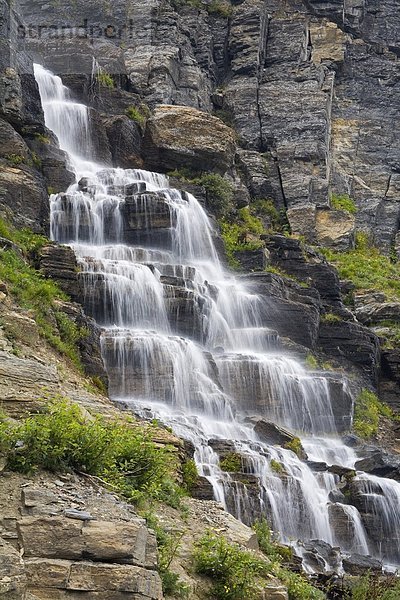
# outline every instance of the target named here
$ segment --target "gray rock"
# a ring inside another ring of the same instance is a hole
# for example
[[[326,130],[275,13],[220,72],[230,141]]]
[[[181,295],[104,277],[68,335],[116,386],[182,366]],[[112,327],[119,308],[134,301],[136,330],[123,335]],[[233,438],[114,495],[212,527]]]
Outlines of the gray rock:
[[[353,554],[349,557],[343,558],[343,567],[346,572],[352,575],[362,575],[368,572],[371,573],[382,574],[382,563],[378,560],[371,557],[359,554]]]

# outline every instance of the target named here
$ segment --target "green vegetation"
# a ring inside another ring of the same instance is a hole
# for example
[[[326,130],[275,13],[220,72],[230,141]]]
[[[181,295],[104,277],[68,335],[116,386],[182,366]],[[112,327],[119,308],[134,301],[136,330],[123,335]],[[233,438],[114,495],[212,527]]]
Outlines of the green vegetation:
[[[242,550],[239,545],[229,543],[225,538],[217,536],[208,531],[196,544],[194,555],[195,571],[212,579],[213,585],[209,596],[215,600],[237,600],[258,598],[263,584],[270,571],[270,567],[267,562],[248,550]]]
[[[374,330],[378,335],[385,338],[384,342],[382,343],[382,347],[386,349],[394,349],[400,346],[400,323],[393,321],[388,320],[384,320],[379,322],[379,326]]]
[[[250,203],[250,210],[252,214],[258,217],[267,219],[270,222],[269,229],[273,232],[287,233],[289,226],[286,217],[285,211],[278,211],[272,199],[260,199]]]
[[[338,315],[335,314],[331,312],[327,313],[326,313],[321,316],[321,322],[331,324],[335,323],[343,321],[342,320],[342,318]]]
[[[281,463],[274,459],[271,459],[269,464],[272,471],[273,471],[279,475],[282,475],[286,473],[284,466]]]
[[[41,143],[44,144],[50,144],[50,138],[47,136],[39,133],[35,133],[35,139]]]
[[[12,163],[15,166],[25,163],[25,160],[23,156],[16,154],[7,154],[9,155],[5,155],[5,159]]]
[[[284,448],[290,450],[296,454],[297,456],[301,458],[303,454],[303,450],[300,438],[296,437],[294,437],[291,441],[287,442],[284,446]]]
[[[345,252],[337,252],[322,248],[319,249],[326,257],[329,261],[335,265],[338,270],[341,279],[351,280],[354,284],[357,290],[372,291],[379,291],[384,293],[388,299],[400,300],[400,264],[397,262],[392,262],[390,258],[384,255],[376,248],[371,243],[367,234],[359,232],[356,237],[356,249]]]
[[[147,119],[150,117],[150,109],[143,103],[138,106],[134,106],[132,105],[127,108],[126,111],[127,116],[137,124],[143,130],[145,127]]]
[[[242,469],[242,459],[239,453],[234,452],[230,452],[225,455],[220,461],[220,467],[223,471],[230,472],[240,472]]]
[[[196,464],[193,459],[189,459],[184,462],[182,466],[182,477],[184,489],[190,494],[198,479],[198,472]]]
[[[219,174],[207,173],[193,179],[192,182],[205,188],[206,192],[206,200],[208,209],[219,218],[227,215],[232,210],[233,196],[233,188],[231,184]]]
[[[271,562],[271,574],[281,580],[288,589],[289,600],[321,600],[326,597],[323,593],[311,585],[303,575],[292,572],[282,566],[283,563],[291,560],[293,554],[291,548],[284,546],[272,541],[270,529],[266,520],[263,519],[256,522],[253,527],[256,533],[260,549],[267,557]]]
[[[355,401],[354,409],[353,430],[358,436],[364,439],[369,439],[377,434],[379,425],[380,417],[394,418],[393,412],[386,404],[382,403],[374,393],[367,389],[363,389],[358,395]]]
[[[39,156],[33,151],[31,151],[31,163],[33,163],[29,166],[34,166],[38,169],[40,169],[42,165],[42,162]],[[29,162],[28,163],[29,165]]]
[[[261,549],[269,560],[264,560],[251,551],[241,549],[240,545],[229,543],[225,538],[217,536],[210,532],[206,533],[195,546],[194,560],[196,572],[210,577],[213,583],[210,596],[214,600],[238,600],[259,598],[270,576],[278,577],[288,588],[289,600],[321,600],[325,597],[323,593],[310,585],[306,578],[296,573],[291,572],[282,566],[282,561],[290,560],[292,553],[291,549],[272,542],[269,528],[265,521],[260,521],[254,526]]]
[[[398,600],[400,597],[400,580],[394,575],[389,575],[385,577],[380,577],[369,574],[366,575],[357,579],[351,586],[351,591],[348,596],[353,600]]]
[[[232,6],[228,0],[211,0],[211,2],[207,3],[202,0],[171,0],[172,6],[178,11],[185,7],[191,7],[207,11],[211,15],[222,16],[220,17],[227,18],[232,15]]]
[[[177,598],[189,598],[189,590],[187,585],[180,581],[179,575],[171,569],[171,564],[179,549],[181,540],[183,534],[179,532],[171,532],[167,531],[160,525],[158,520],[152,512],[145,515],[148,526],[152,528],[155,533],[157,539],[159,559],[159,564],[158,569],[162,582],[163,592],[166,597]]]
[[[205,188],[207,206],[212,213],[218,218],[227,218],[234,209],[233,202],[233,187],[230,182],[225,179],[220,175],[215,173],[196,173],[186,168],[180,168],[168,173],[168,175],[195,185],[201,186]]]
[[[308,353],[305,361],[307,366],[308,367],[313,370],[317,370],[319,367],[319,363],[318,361],[313,354],[309,353]]]
[[[53,347],[66,356],[81,370],[81,364],[79,351],[77,346],[79,341],[87,335],[87,331],[79,327],[62,312],[59,307],[59,302],[68,300],[67,296],[63,293],[56,283],[46,278],[38,271],[27,263],[27,258],[36,263],[40,249],[50,241],[44,236],[34,234],[29,229],[17,230],[9,226],[4,220],[0,219],[0,236],[9,240],[15,246],[0,251],[0,279],[6,283],[10,294],[21,307],[32,311],[40,333]]]
[[[356,214],[357,210],[356,204],[352,198],[347,194],[340,195],[332,194],[331,200],[331,204],[332,208],[339,210],[343,210],[351,214]]]
[[[101,70],[97,73],[96,78],[96,80],[101,87],[105,87],[111,89],[115,87],[115,83],[114,80],[110,74],[103,70]]]
[[[11,422],[4,415],[0,416],[0,452],[5,457],[8,469],[28,474],[41,468],[53,472],[76,471],[99,477],[111,488],[129,500],[136,501],[141,497],[160,498],[168,497],[169,491],[164,488],[173,471],[172,453],[166,448],[159,448],[151,439],[151,426],[146,430],[136,425],[132,419],[106,420],[99,416],[90,416],[83,414],[79,406],[61,398],[56,398],[45,405],[41,413],[33,415],[19,422]]]
[[[260,219],[252,215],[247,207],[238,210],[238,218],[236,222],[231,222],[224,218],[219,221],[221,231],[221,235],[224,243],[229,265],[233,268],[238,268],[240,265],[235,256],[235,252],[246,250],[257,250],[263,246],[263,242],[259,239],[261,234],[264,233],[264,227]]]

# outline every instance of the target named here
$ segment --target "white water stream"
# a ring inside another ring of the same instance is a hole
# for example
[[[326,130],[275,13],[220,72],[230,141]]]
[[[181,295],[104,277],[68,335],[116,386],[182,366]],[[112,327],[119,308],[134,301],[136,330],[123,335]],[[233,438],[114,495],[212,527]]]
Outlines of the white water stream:
[[[255,413],[301,434],[309,460],[352,467],[358,458],[355,452],[343,445],[337,435],[328,379],[312,373],[289,356],[278,352],[276,335],[263,325],[260,308],[263,300],[222,269],[213,241],[213,226],[196,198],[169,187],[168,177],[144,171],[109,168],[92,161],[90,126],[87,107],[73,101],[62,80],[36,64],[35,74],[40,90],[47,126],[57,135],[61,148],[66,151],[77,180],[66,192],[51,196],[51,239],[73,246],[80,265],[86,309],[103,326],[102,351],[110,382],[110,397],[126,403],[139,415],[158,418],[194,444],[198,471],[212,483],[215,497],[246,523],[257,513],[264,513],[283,541],[320,539],[349,551],[378,555],[392,564],[400,564],[400,541],[387,543],[384,537],[378,549],[356,507],[336,502],[348,521],[346,540],[331,521],[329,493],[338,485],[339,476],[326,472],[315,472],[291,450],[263,443],[244,416]],[[375,525],[389,536],[392,527],[400,531],[400,483],[359,474]],[[227,440],[242,456],[244,480],[221,470],[214,440]],[[277,473],[276,463],[281,463],[282,471]]]

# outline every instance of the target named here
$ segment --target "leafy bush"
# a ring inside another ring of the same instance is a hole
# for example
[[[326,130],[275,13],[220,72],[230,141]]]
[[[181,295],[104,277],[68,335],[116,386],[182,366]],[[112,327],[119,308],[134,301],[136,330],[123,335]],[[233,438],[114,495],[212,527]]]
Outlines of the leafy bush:
[[[184,487],[189,494],[195,485],[198,479],[198,472],[196,464],[193,459],[189,459],[183,463],[182,468],[182,475],[183,483]]]
[[[229,18],[232,14],[232,7],[228,0],[212,0],[208,3],[203,0],[171,0],[172,6],[177,10],[188,6],[196,8],[200,10],[206,10],[209,14],[214,15],[220,16],[224,18]]]
[[[253,527],[256,533],[260,549],[272,562],[271,569],[271,573],[280,580],[287,586],[288,592],[289,600],[321,600],[326,597],[323,593],[311,585],[303,575],[292,572],[281,566],[282,561],[290,561],[293,554],[292,549],[272,541],[270,529],[266,520],[256,521]]]
[[[189,591],[188,586],[181,581],[178,574],[171,570],[171,564],[179,549],[182,536],[180,532],[168,532],[160,525],[158,519],[151,512],[145,515],[148,526],[154,530],[157,539],[159,560],[159,565],[158,569],[162,583],[163,592],[166,597],[179,598],[188,598]]]
[[[271,231],[274,231],[283,233],[287,231],[289,226],[287,220],[285,211],[278,211],[272,199],[260,199],[251,203],[250,208],[251,213],[258,217],[263,217],[269,219]]]
[[[215,600],[237,600],[258,598],[262,587],[262,578],[267,576],[270,571],[270,565],[250,551],[243,550],[236,544],[231,544],[224,538],[208,532],[195,544],[194,560],[196,572],[211,578],[213,582],[211,597]]]
[[[281,463],[274,459],[271,459],[269,465],[270,463],[270,468],[276,473],[280,475],[285,474],[285,469],[283,465]]]
[[[333,194],[331,198],[331,204],[332,208],[339,210],[343,210],[351,214],[355,214],[357,212],[357,208],[355,203],[353,199],[352,200],[348,194],[339,195]]]
[[[231,452],[225,455],[220,461],[220,467],[223,471],[228,472],[240,472],[242,469],[242,458],[239,453]]]
[[[398,600],[400,597],[400,581],[395,575],[383,577],[373,576],[375,575],[367,574],[352,582],[351,587],[351,592],[350,597],[354,600]]]
[[[210,211],[218,217],[226,215],[232,210],[233,194],[233,186],[219,174],[209,173],[193,179],[192,182],[204,187],[206,191],[206,203]]]
[[[79,406],[61,398],[56,398],[46,404],[41,413],[33,415],[17,423],[7,422],[4,417],[0,419],[0,449],[7,462],[7,469],[28,474],[40,468],[55,472],[77,471],[100,477],[114,489],[132,501],[137,499],[141,493],[156,497],[163,488],[165,479],[171,475],[173,464],[172,455],[167,448],[159,448],[151,439],[151,426],[146,431],[128,419],[107,421],[99,416],[93,417],[83,414]]]
[[[393,414],[390,408],[386,405],[382,403],[374,393],[367,389],[363,389],[358,395],[355,401],[354,409],[353,430],[360,437],[366,439],[373,437],[377,433],[381,416],[392,418]]]
[[[57,301],[64,301],[68,299],[56,283],[46,278],[37,270],[24,260],[24,256],[30,259],[33,263],[37,262],[40,249],[50,241],[44,236],[35,234],[27,229],[17,230],[0,218],[0,236],[9,240],[19,249],[12,249],[0,250],[0,279],[5,282],[12,297],[23,308],[32,311],[40,333],[52,346],[65,355],[81,370],[81,364],[78,346],[79,341],[87,336],[87,331],[79,327],[58,308]]]
[[[46,135],[41,134],[39,133],[35,133],[34,135],[36,140],[43,144],[50,144],[50,138]]]
[[[334,264],[338,270],[341,279],[346,279],[352,281],[357,290],[372,291],[379,291],[384,293],[388,299],[400,300],[400,266],[398,262],[392,262],[390,258],[384,255],[376,248],[371,243],[368,235],[364,233],[358,233],[356,237],[356,249],[345,252],[338,252],[322,248],[318,249],[324,254],[328,260]]]
[[[326,313],[321,316],[321,321],[324,323],[332,324],[334,323],[341,322],[342,320],[342,318],[338,315],[335,314],[331,312],[327,313]]]
[[[139,125],[142,130],[145,128],[146,122],[150,115],[150,111],[148,107],[144,104],[140,104],[139,106],[130,106],[126,109],[126,113],[129,118]]]
[[[105,87],[111,89],[115,87],[115,83],[111,75],[105,71],[104,70],[100,70],[97,74],[96,76],[96,80],[100,86]]]
[[[262,222],[256,217],[251,214],[248,208],[243,208],[238,211],[238,218],[237,222],[231,222],[225,219],[219,221],[222,239],[223,239],[228,262],[232,268],[237,268],[240,266],[235,256],[235,252],[246,250],[257,250],[263,246],[263,242],[257,238],[265,231]],[[246,236],[250,235],[254,236],[254,240],[248,240]]]
[[[24,163],[25,161],[24,157],[20,155],[16,154],[9,154],[4,157],[15,166],[17,166]]]
[[[306,358],[306,365],[311,369],[315,370],[319,368],[319,364],[318,361],[313,354],[309,353]]]
[[[296,437],[293,438],[293,439],[285,444],[284,448],[290,450],[295,453],[298,457],[301,457],[303,453],[303,450],[300,438]]]

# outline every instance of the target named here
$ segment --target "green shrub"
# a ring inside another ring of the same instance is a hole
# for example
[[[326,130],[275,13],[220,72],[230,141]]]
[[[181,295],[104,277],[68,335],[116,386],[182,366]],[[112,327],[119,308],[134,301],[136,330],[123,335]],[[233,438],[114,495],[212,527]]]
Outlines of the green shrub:
[[[251,203],[250,208],[251,213],[258,217],[263,217],[269,220],[271,229],[272,231],[284,233],[288,231],[289,226],[287,220],[285,210],[278,211],[272,199],[260,199]]]
[[[197,482],[199,477],[197,467],[195,462],[192,458],[184,462],[182,466],[182,475],[183,483],[184,487],[189,494]]]
[[[314,370],[318,369],[319,365],[318,361],[313,354],[309,353],[306,358],[306,364],[310,369]]]
[[[36,167],[38,169],[40,169],[42,165],[42,161],[40,157],[38,156],[36,152],[32,151],[31,152],[31,161],[32,165]]]
[[[16,154],[9,154],[5,156],[5,159],[12,163],[15,166],[25,163],[25,160],[23,156]]]
[[[270,528],[266,520],[262,520],[256,521],[253,527],[256,533],[260,549],[272,562],[271,569],[271,573],[285,584],[288,589],[289,600],[321,600],[326,597],[324,594],[311,585],[303,575],[289,571],[281,565],[282,561],[290,561],[293,556],[293,552],[291,548],[282,545],[272,540]]]
[[[100,70],[97,74],[96,76],[96,80],[100,86],[105,87],[111,89],[115,87],[115,83],[111,75],[105,71],[104,70]]]
[[[291,441],[287,442],[284,446],[284,448],[290,450],[295,453],[298,457],[301,457],[303,453],[303,450],[300,438],[296,437],[294,437]]]
[[[151,114],[149,109],[146,104],[141,104],[138,106],[130,106],[126,109],[126,113],[129,118],[139,125],[142,130],[145,128],[146,122],[150,115]]]
[[[356,290],[371,291],[379,291],[385,294],[388,299],[400,300],[400,264],[397,262],[392,262],[390,257],[384,255],[376,248],[371,243],[369,236],[363,232],[359,232],[356,237],[356,245],[355,249],[344,252],[338,252],[322,248],[319,249],[326,257],[329,261],[335,265],[338,270],[341,279],[350,280],[355,286]]]
[[[363,389],[358,395],[355,401],[354,409],[353,430],[358,436],[364,439],[368,439],[374,436],[378,431],[380,417],[393,418],[393,412],[388,406],[382,403],[374,393],[367,389]]]
[[[231,184],[219,174],[209,173],[193,179],[192,182],[204,187],[206,191],[206,203],[209,210],[219,218],[227,215],[233,209],[233,188]]]
[[[270,571],[270,565],[250,551],[243,550],[236,544],[231,544],[224,538],[208,532],[195,544],[194,560],[196,572],[211,578],[213,583],[211,597],[215,600],[238,600],[258,598],[262,587],[262,578],[267,576]]]
[[[242,457],[237,452],[231,452],[226,454],[223,458],[220,459],[220,467],[223,471],[228,472],[240,472],[242,469]]]
[[[338,315],[335,314],[331,312],[327,313],[326,313],[321,316],[321,322],[331,324],[335,323],[343,321],[342,320],[342,318]]]
[[[226,219],[221,219],[219,222],[222,238],[224,242],[225,249],[229,265],[233,268],[238,268],[240,265],[235,256],[235,252],[257,250],[263,246],[263,242],[257,238],[265,231],[262,222],[256,217],[251,214],[248,208],[243,208],[238,211],[238,218],[237,222],[231,222]],[[250,241],[246,239],[248,234],[252,235],[256,238]]]
[[[350,598],[353,600],[398,600],[400,597],[400,580],[394,575],[390,575],[383,577],[376,576],[376,575],[367,574],[351,582],[351,588]]]
[[[17,423],[6,422],[3,417],[0,429],[0,448],[6,460],[8,469],[28,474],[42,468],[54,472],[77,471],[100,477],[111,487],[130,500],[136,500],[142,494],[158,498],[173,468],[173,458],[168,448],[159,448],[151,439],[151,427],[146,430],[138,426],[130,419],[106,420],[100,416],[90,417],[82,413],[80,407],[62,398],[55,398],[46,405],[41,413],[33,415]]]
[[[331,204],[332,208],[339,210],[343,210],[351,214],[355,214],[357,212],[357,208],[355,203],[353,199],[347,194],[340,195],[332,194],[331,200]]]
[[[51,139],[47,136],[39,133],[35,133],[35,139],[38,141],[43,144],[50,144]]]
[[[281,463],[274,459],[271,459],[269,465],[270,463],[270,468],[276,473],[280,475],[286,474],[285,473],[285,469],[282,463]]]
[[[0,218],[0,236],[7,238],[20,249],[20,253],[13,249],[0,250],[0,279],[5,282],[11,295],[20,307],[32,311],[40,333],[55,349],[69,357],[78,368],[82,369],[78,347],[80,340],[87,336],[87,331],[79,327],[61,311],[57,305],[57,301],[67,301],[67,297],[55,282],[46,278],[37,270],[26,262],[22,256],[36,263],[41,248],[50,242],[45,236],[35,234],[28,229],[16,230]]]
[[[158,568],[162,583],[163,592],[165,596],[175,598],[189,598],[189,587],[181,581],[178,574],[171,570],[171,564],[179,549],[183,533],[168,531],[160,525],[158,519],[151,513],[147,513],[145,516],[149,527],[153,529],[157,538],[159,563]]]

